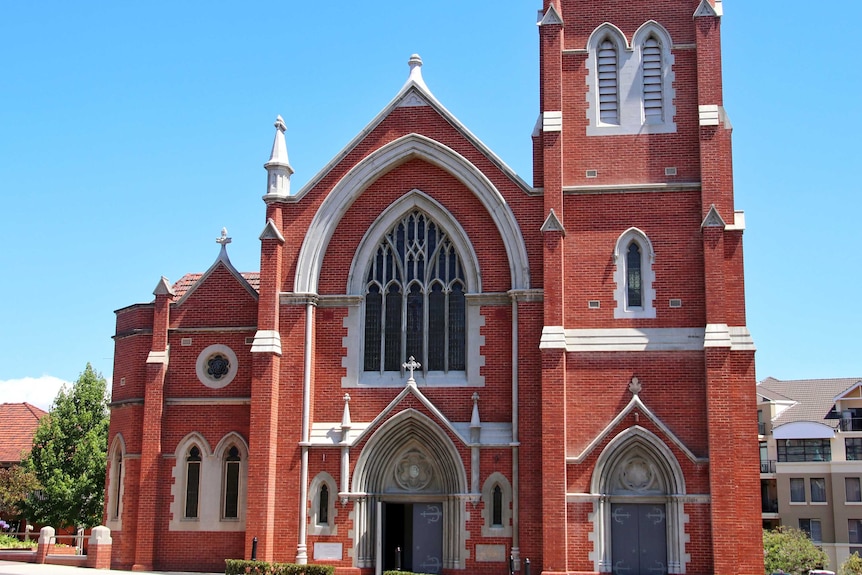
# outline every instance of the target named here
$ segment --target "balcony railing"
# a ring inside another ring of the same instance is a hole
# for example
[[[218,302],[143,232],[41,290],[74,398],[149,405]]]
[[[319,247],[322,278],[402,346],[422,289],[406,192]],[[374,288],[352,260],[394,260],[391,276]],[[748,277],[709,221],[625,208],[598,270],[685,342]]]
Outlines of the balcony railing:
[[[766,461],[760,461],[760,473],[776,473],[776,460],[768,460]]]
[[[842,418],[840,421],[840,427],[841,431],[862,431],[862,418]]]
[[[778,513],[778,499],[763,499],[762,502],[762,513]]]

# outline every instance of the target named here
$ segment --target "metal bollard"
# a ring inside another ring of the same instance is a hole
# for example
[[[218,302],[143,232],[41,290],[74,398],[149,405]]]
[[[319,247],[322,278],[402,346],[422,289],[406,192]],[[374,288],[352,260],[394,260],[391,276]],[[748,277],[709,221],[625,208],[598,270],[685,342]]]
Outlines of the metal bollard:
[[[257,553],[257,549],[258,541],[257,537],[254,537],[252,541],[251,561],[255,561],[256,559]]]
[[[514,575],[514,559],[513,555],[510,554],[509,561],[509,575]]]
[[[395,556],[396,562],[396,571],[401,571],[401,549],[400,547],[396,547],[396,558]]]
[[[524,562],[524,575],[530,575],[530,559],[526,558]]]

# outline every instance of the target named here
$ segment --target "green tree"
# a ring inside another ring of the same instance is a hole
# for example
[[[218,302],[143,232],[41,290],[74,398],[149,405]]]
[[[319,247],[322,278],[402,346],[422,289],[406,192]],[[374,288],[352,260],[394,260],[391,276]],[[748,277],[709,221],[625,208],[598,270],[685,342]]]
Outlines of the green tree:
[[[24,506],[27,517],[38,522],[56,527],[99,525],[103,512],[108,426],[107,381],[88,364],[70,390],[64,386],[57,395],[48,415],[42,419],[34,437],[33,447],[25,464],[35,475],[42,487],[41,491],[30,495]]]
[[[839,567],[839,575],[862,575],[862,559],[856,551]]]
[[[763,531],[765,573],[769,574],[780,570],[793,575],[802,575],[813,569],[824,568],[828,566],[828,557],[824,551],[816,546],[804,531],[786,526],[781,526],[776,529]]]
[[[28,495],[39,488],[38,481],[33,473],[19,464],[8,468],[0,468],[0,515],[7,518],[18,519],[22,518],[22,505]]]

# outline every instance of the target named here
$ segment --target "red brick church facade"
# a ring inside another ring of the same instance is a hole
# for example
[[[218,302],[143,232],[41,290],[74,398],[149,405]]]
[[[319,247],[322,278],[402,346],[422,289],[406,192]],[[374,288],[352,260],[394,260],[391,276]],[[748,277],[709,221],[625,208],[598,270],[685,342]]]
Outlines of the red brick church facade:
[[[734,206],[729,123],[722,107],[719,0],[546,0],[537,20],[540,46],[540,113],[533,136],[534,182],[526,183],[437,101],[422,79],[420,58],[411,57],[409,80],[378,116],[301,190],[292,190],[283,121],[278,119],[267,175],[259,273],[239,273],[229,261],[226,234],[213,267],[172,284],[161,278],[153,302],[118,309],[105,518],[113,533],[113,566],[132,569],[221,570],[225,558],[249,558],[335,565],[339,574],[370,574],[397,567],[424,573],[498,574],[531,563],[531,573],[707,574],[762,573],[753,345],[745,324],[742,245],[744,219]]]

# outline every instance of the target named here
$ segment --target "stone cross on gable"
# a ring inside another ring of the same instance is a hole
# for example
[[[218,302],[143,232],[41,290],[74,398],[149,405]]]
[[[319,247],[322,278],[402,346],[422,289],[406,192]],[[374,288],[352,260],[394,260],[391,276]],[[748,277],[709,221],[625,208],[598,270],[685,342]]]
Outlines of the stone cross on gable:
[[[401,365],[402,367],[410,372],[407,384],[413,383],[415,384],[414,374],[414,370],[421,368],[421,364],[415,360],[414,356],[410,356],[407,362]]]
[[[232,238],[228,237],[226,228],[222,228],[221,235],[220,237],[216,239],[216,242],[222,245],[223,247],[232,242]]]

